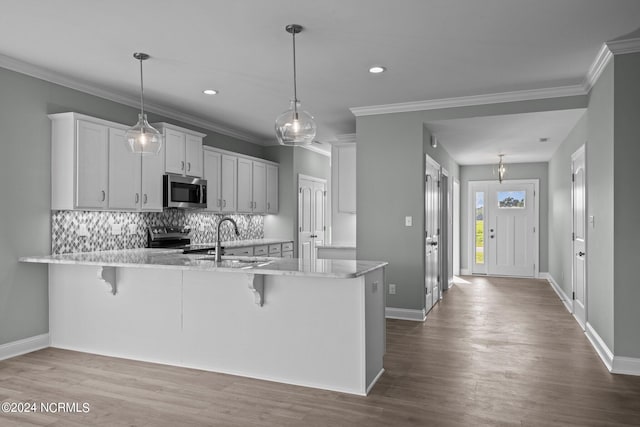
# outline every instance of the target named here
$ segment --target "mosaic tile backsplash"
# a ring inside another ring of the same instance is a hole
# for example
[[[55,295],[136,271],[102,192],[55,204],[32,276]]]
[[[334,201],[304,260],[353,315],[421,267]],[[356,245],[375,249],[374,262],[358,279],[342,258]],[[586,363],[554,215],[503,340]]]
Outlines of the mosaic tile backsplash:
[[[132,212],[51,211],[52,254],[140,248],[147,247],[147,227],[160,225],[189,226],[192,230],[190,236],[192,243],[204,243],[215,242],[218,222],[225,216],[231,216],[237,223],[241,236],[236,237],[231,227],[223,225],[221,230],[222,240],[234,240],[259,239],[264,237],[264,217],[257,215],[223,215],[206,212],[199,212],[170,209],[163,212],[136,213]],[[122,234],[112,235],[112,224],[121,226]],[[86,226],[87,236],[81,236],[80,230]]]

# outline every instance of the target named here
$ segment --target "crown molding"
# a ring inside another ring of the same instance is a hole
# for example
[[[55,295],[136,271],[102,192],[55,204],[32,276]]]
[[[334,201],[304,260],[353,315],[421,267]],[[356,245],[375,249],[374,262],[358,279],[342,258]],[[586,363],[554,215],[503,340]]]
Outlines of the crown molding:
[[[139,97],[131,96],[100,88],[79,79],[73,79],[56,72],[4,55],[0,54],[0,67],[72,89],[131,107],[139,108]],[[197,126],[221,134],[255,144],[263,145],[261,141],[252,135],[222,126],[211,121],[187,114],[174,109],[157,104],[145,102],[145,107],[147,111],[151,112],[192,125]]]
[[[331,152],[326,151],[318,147],[313,145],[313,142],[312,144],[299,146],[298,147],[306,149],[319,154],[323,155],[327,157],[331,157]]]
[[[567,86],[497,93],[491,94],[439,99],[402,103],[349,108],[355,117],[382,114],[410,112],[481,105],[490,104],[522,101],[551,98],[586,95],[586,92],[583,85]]]
[[[330,143],[356,143],[356,133],[350,133],[348,134],[344,134],[336,135],[336,141]]]
[[[604,43],[608,48],[614,55],[634,53],[640,52],[640,38],[634,38],[630,39],[620,40],[615,40]]]
[[[589,69],[583,83],[583,86],[588,93],[591,90],[601,75],[607,65],[613,57],[613,55],[611,51],[605,42],[601,47],[597,55]]]

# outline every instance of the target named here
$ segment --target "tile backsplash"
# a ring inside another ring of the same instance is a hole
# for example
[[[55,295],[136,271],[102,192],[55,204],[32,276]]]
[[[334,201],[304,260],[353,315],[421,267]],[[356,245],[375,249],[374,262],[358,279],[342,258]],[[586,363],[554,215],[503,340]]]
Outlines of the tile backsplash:
[[[264,217],[257,215],[223,215],[206,212],[171,209],[162,212],[147,212],[143,213],[125,212],[60,211],[51,211],[52,254],[139,248],[147,247],[147,227],[160,225],[189,226],[191,230],[191,243],[206,243],[215,241],[218,222],[225,216],[231,216],[237,223],[241,235],[236,238],[231,226],[223,225],[221,230],[222,240],[257,239],[264,237]],[[121,234],[116,235],[112,234],[112,226],[121,227]]]

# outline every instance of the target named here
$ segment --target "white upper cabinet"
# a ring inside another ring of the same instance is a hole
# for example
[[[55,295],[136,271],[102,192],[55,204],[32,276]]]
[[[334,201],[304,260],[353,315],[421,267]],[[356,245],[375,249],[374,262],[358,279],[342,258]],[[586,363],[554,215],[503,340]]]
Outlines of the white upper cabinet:
[[[221,184],[221,168],[222,156],[220,153],[204,149],[204,178],[207,182],[207,211],[216,212],[220,212],[222,209]]]
[[[337,211],[343,213],[356,213],[356,143],[349,143],[347,144],[335,144],[332,148],[332,162],[334,170],[332,188],[337,194]]]
[[[252,191],[253,207],[252,212],[257,213],[266,213],[266,186],[267,182],[266,175],[266,163],[254,161],[252,164],[253,169],[252,176]]]
[[[162,176],[164,172],[164,156],[162,151],[159,155],[144,156],[130,152],[125,142],[125,133],[128,126],[75,113],[49,114],[52,124],[52,209],[57,210],[87,209],[91,210],[162,211]]]
[[[221,155],[221,183],[220,187],[221,209],[222,212],[235,212],[237,207],[237,164],[238,160],[236,156],[224,154]]]
[[[278,214],[278,191],[279,193],[278,183],[279,167],[271,164],[266,164],[266,213],[271,214]]]
[[[253,163],[250,159],[244,158],[239,158],[238,163],[237,176],[238,174],[237,185],[237,212],[248,213],[253,212],[252,185],[253,181],[252,173],[253,171]]]
[[[52,122],[52,180],[52,209],[57,210],[86,209],[104,209],[108,207],[109,161],[109,122],[97,120],[90,117],[73,113],[61,113],[48,115]]]
[[[163,133],[164,137],[164,142],[163,147],[165,159],[165,172],[177,174],[185,176],[203,177],[203,139],[206,135],[201,133],[176,126],[166,123],[154,123],[153,126]]]
[[[141,154],[135,154],[130,152],[125,139],[125,130],[109,128],[109,182],[108,205],[110,209],[136,210],[140,207],[141,195],[141,180],[142,174],[141,169],[142,163]]]

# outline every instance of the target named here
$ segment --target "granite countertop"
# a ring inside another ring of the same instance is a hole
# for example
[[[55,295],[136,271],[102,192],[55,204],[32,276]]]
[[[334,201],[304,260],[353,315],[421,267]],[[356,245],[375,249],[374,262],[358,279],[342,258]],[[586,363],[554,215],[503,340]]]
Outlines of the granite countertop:
[[[223,261],[219,263],[215,262],[213,256],[200,254],[183,254],[181,250],[173,249],[130,249],[121,250],[20,257],[19,262],[54,264],[79,265],[91,265],[107,267],[121,267],[193,270],[243,273],[269,275],[287,275],[332,278],[355,278],[387,265],[387,262],[375,261],[321,259],[313,262],[295,258],[243,257],[223,257]]]

